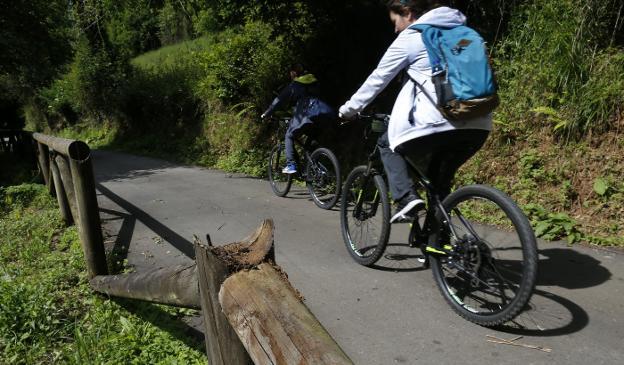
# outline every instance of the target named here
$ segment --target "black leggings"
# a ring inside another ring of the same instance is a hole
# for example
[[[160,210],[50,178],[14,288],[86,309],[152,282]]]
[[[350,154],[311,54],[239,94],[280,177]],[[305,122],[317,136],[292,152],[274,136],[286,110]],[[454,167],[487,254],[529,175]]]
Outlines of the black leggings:
[[[457,170],[481,148],[489,135],[489,131],[477,129],[459,129],[434,134],[414,139],[399,145],[394,149],[412,164],[418,167],[423,174],[428,178],[436,189],[441,200],[450,193],[453,179]]]

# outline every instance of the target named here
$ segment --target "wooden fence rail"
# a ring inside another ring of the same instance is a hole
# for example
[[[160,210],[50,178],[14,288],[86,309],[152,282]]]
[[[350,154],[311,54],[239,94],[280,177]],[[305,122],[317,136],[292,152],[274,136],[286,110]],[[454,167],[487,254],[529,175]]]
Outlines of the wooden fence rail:
[[[64,221],[68,224],[77,223],[88,272],[90,278],[100,275],[107,275],[108,271],[102,233],[93,172],[90,149],[84,142],[50,136],[34,132],[31,137],[36,141],[39,165],[44,181],[52,194],[56,195]]]

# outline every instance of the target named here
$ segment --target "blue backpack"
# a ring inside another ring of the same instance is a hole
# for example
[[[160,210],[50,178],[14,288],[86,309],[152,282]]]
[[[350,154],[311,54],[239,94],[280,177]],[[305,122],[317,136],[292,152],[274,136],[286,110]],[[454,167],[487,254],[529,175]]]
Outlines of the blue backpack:
[[[470,119],[491,113],[499,104],[495,79],[489,60],[484,40],[476,31],[466,26],[459,26],[452,28],[443,28],[425,24],[415,24],[409,28],[420,31],[429,57],[432,69],[432,80],[436,89],[437,104],[419,83],[412,80],[448,120],[463,120]]]

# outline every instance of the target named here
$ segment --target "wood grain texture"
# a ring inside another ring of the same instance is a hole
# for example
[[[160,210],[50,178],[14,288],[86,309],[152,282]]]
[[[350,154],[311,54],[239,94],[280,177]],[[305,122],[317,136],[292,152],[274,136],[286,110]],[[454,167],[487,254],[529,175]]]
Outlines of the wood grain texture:
[[[352,362],[299,298],[298,294],[283,275],[270,264],[262,264],[256,269],[238,272],[225,281],[219,294],[219,300],[223,309],[231,324],[256,364],[352,364]]]

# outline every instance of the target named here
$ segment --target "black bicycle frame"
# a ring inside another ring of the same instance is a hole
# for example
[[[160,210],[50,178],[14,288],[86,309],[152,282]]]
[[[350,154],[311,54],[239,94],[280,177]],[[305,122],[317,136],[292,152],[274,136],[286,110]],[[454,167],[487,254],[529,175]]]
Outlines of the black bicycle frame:
[[[406,158],[407,164],[410,169],[417,177],[417,182],[425,189],[428,203],[425,219],[421,228],[417,218],[413,223],[411,229],[417,233],[415,237],[420,242],[426,242],[436,248],[438,243],[432,240],[436,238],[433,233],[442,229],[448,229],[450,234],[458,238],[459,237],[455,229],[451,223],[450,217],[443,205],[431,182],[425,176],[411,159]],[[414,246],[415,242],[409,242],[410,246]],[[459,213],[460,219],[464,219]],[[441,222],[442,227],[439,226]]]

